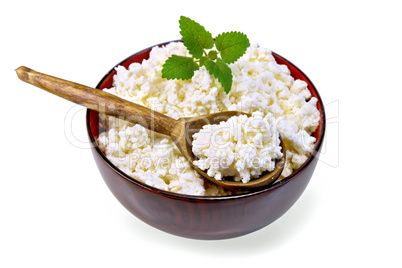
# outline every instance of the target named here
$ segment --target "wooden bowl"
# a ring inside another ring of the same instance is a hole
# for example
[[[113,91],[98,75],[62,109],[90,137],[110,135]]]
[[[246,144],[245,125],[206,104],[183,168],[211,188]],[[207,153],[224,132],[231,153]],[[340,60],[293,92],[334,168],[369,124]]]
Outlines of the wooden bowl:
[[[99,129],[99,123],[98,112],[87,110],[86,119],[88,135],[92,145],[91,149],[100,173],[110,190],[123,206],[139,219],[156,228],[171,234],[188,238],[209,240],[216,239],[226,239],[244,235],[260,229],[270,224],[283,215],[299,198],[308,184],[316,166],[323,141],[325,130],[325,114],[322,101],[315,87],[305,74],[289,61],[277,54],[272,53],[278,63],[287,65],[295,79],[301,79],[307,82],[311,94],[318,99],[317,107],[321,115],[319,127],[313,135],[317,138],[313,153],[303,165],[291,175],[283,180],[265,189],[245,194],[219,197],[200,197],[173,193],[151,187],[130,177],[113,165],[101,151],[96,141]],[[152,46],[129,57],[118,64],[127,67],[134,62],[141,62],[149,57]],[[116,73],[114,66],[102,79],[96,87],[100,89],[112,87],[113,77]],[[162,46],[170,42],[157,45]]]

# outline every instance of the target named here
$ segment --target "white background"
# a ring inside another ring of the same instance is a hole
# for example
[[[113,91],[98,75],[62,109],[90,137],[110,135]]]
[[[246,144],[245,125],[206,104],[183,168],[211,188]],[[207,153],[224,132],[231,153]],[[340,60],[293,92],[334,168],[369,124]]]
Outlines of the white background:
[[[0,267],[138,267],[146,265],[169,267],[206,267],[228,265],[237,268],[253,262],[269,267],[401,267],[402,227],[401,215],[402,191],[400,151],[402,52],[401,30],[402,22],[399,1],[208,1],[193,2],[189,1],[8,1],[2,5],[0,55],[1,94],[0,229]],[[172,236],[144,224],[124,209],[112,195],[101,178],[88,148],[84,118],[84,109],[18,80],[13,69],[21,65],[46,73],[94,87],[105,73],[116,64],[130,55],[146,47],[162,42],[180,38],[178,24],[179,15],[185,15],[199,22],[215,35],[225,31],[238,30],[248,34],[249,38],[289,59],[307,74],[319,90],[327,109],[328,129],[324,151],[310,184],[300,199],[282,218],[260,231],[238,238],[219,241],[199,241]]]

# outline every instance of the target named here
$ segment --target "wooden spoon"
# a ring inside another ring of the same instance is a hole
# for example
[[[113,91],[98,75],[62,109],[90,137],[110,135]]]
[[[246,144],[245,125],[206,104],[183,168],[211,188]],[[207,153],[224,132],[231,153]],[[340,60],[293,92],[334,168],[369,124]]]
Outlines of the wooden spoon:
[[[38,87],[58,96],[96,111],[109,115],[118,117],[133,123],[139,124],[146,128],[171,137],[183,155],[197,172],[210,181],[227,189],[234,190],[248,191],[263,188],[277,180],[282,172],[285,162],[285,148],[281,139],[281,144],[283,156],[277,163],[275,168],[272,172],[264,174],[259,179],[254,179],[247,183],[231,181],[232,180],[217,180],[207,175],[207,173],[193,164],[196,159],[192,151],[192,135],[197,132],[206,124],[218,124],[219,122],[228,120],[230,117],[242,114],[241,112],[233,111],[211,114],[195,117],[190,117],[174,119],[163,114],[108,93],[103,91],[37,72],[21,65],[16,71],[19,78],[23,81]]]

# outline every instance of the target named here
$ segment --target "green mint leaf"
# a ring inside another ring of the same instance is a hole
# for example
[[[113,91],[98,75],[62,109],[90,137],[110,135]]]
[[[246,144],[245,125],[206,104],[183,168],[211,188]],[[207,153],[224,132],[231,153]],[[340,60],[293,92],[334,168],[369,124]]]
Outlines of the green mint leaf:
[[[189,57],[174,55],[173,55],[167,59],[163,66],[162,71],[162,78],[173,79],[182,79],[184,80],[192,78],[194,74],[194,71],[199,69],[198,63],[194,62],[193,58]]]
[[[179,22],[180,27],[181,31],[182,39],[189,52],[194,58],[199,59],[201,58],[205,49],[211,49],[214,45],[214,41],[211,33],[205,30],[205,28],[198,23],[194,21],[187,17],[181,16]]]
[[[202,56],[199,62],[200,66],[204,66],[205,61],[209,60],[208,59],[207,57],[203,56]]]
[[[222,59],[218,58],[216,62],[208,60],[204,62],[204,64],[209,73],[216,77],[223,87],[225,92],[228,94],[231,88],[232,84],[232,72],[228,64],[223,61]]]
[[[208,55],[208,59],[212,60],[216,60],[217,59],[217,55],[218,55],[217,51],[213,50],[212,50],[210,51],[209,51]]]
[[[239,59],[246,51],[249,45],[249,40],[245,34],[238,32],[228,32],[220,34],[216,37],[215,41],[217,50],[219,51],[222,59],[228,64],[233,63]]]

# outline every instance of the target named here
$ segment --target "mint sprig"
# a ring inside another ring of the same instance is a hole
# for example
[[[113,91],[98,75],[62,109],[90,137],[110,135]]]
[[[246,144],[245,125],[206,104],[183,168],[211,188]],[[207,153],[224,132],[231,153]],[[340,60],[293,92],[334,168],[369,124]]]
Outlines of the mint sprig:
[[[245,34],[238,32],[226,32],[219,35],[214,40],[211,33],[198,23],[186,17],[181,16],[179,22],[183,43],[185,45],[192,57],[188,57],[173,55],[167,59],[162,69],[162,77],[168,79],[181,79],[185,80],[193,78],[194,73],[201,66],[205,66],[209,73],[218,79],[227,95],[232,87],[233,76],[229,64],[236,62],[246,51],[249,45],[249,40]],[[216,50],[212,48],[215,46]]]

